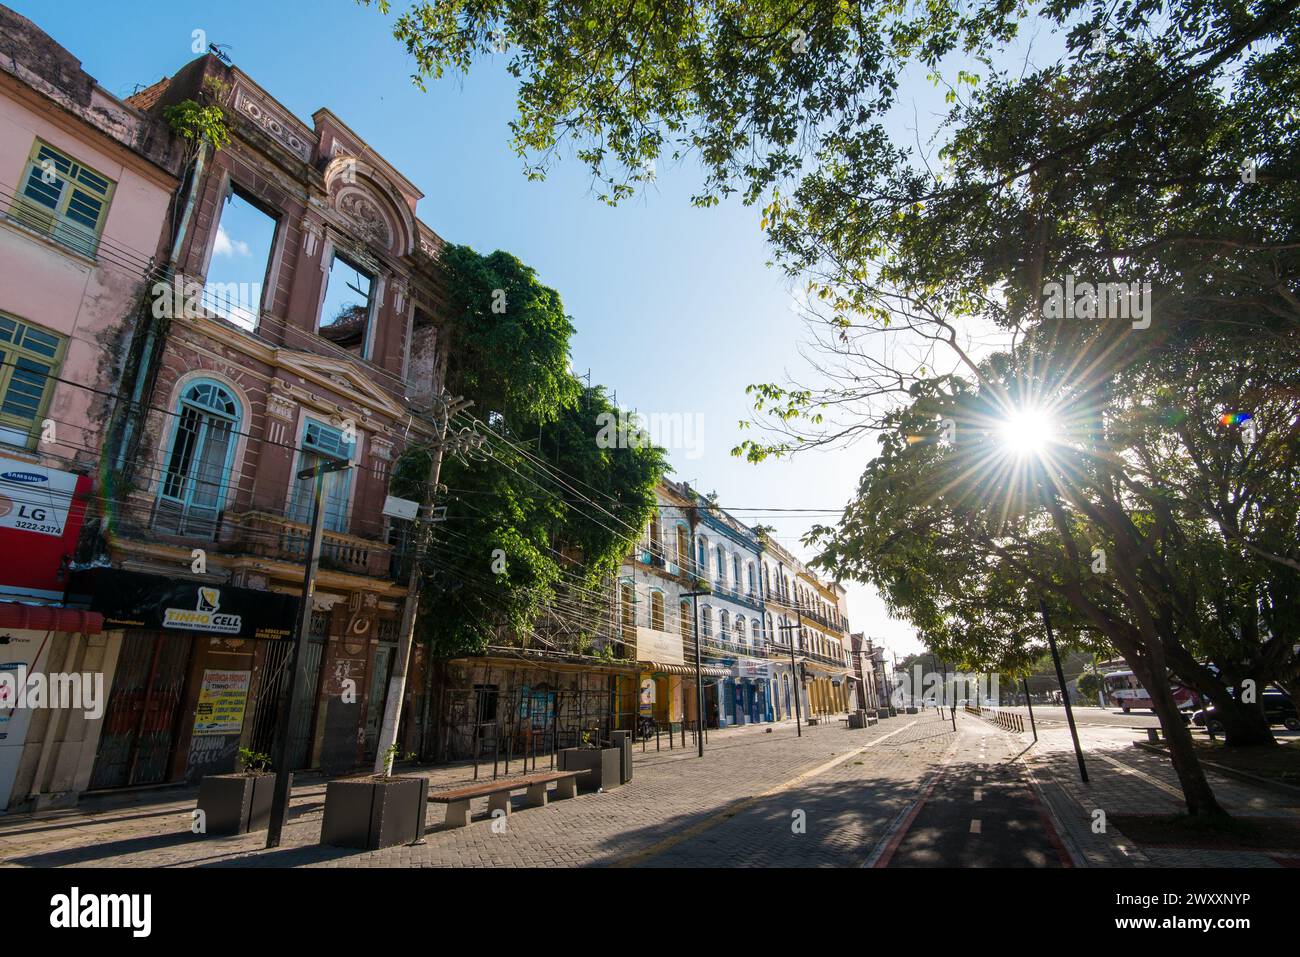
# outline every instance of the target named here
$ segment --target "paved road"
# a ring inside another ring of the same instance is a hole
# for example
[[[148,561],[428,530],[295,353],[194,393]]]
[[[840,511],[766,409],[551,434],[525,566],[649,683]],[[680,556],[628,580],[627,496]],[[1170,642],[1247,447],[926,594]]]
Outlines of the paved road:
[[[951,760],[938,773],[907,815],[880,849],[874,867],[1069,867],[1070,861],[1042,805],[1033,792],[1024,765],[1019,761],[1024,749],[1020,740],[981,722],[962,721]]]
[[[1159,720],[1152,711],[1134,711],[1126,715],[1118,709],[1105,709],[1094,707],[1073,707],[1075,723],[1080,726],[1097,726],[1127,728],[1159,727]],[[1065,707],[1055,706],[1034,705],[1033,712],[1035,720],[1050,725],[1066,725]],[[1023,707],[1005,707],[1000,710],[1022,715],[1028,728],[1028,710]]]

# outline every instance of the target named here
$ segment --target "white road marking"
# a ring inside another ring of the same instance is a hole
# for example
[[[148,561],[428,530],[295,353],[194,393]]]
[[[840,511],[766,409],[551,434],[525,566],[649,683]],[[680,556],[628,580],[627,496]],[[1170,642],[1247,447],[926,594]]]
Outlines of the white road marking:
[[[982,800],[982,789],[977,787],[974,791],[974,801],[978,802]]]
[[[975,834],[981,834],[981,821],[978,819],[972,819],[970,826],[970,833]]]

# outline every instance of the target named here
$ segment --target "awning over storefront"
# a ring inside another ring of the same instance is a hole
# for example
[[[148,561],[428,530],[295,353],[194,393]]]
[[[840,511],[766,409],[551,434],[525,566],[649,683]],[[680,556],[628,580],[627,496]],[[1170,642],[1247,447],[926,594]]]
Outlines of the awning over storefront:
[[[665,674],[693,676],[697,673],[694,665],[674,664],[651,661],[639,661],[638,665],[643,672],[652,672]],[[700,669],[700,675],[708,677],[728,677],[732,674],[729,668],[704,665]]]
[[[72,573],[69,594],[84,597],[93,610],[102,614],[104,623],[111,628],[142,628],[187,637],[218,636],[235,639],[288,639],[293,635],[298,601],[294,596],[274,592],[97,567]]]
[[[853,677],[853,672],[846,667],[830,665],[810,659],[805,658],[800,661],[806,665],[808,671],[815,674],[819,677],[834,678],[840,678],[845,676]]]
[[[1,602],[0,607],[0,628],[21,629],[89,634],[97,634],[103,631],[104,616],[95,612],[52,606],[40,606],[9,602]]]
[[[772,676],[771,662],[762,659],[742,658],[736,661],[732,668],[732,673],[738,680],[755,680],[762,681],[769,680]]]

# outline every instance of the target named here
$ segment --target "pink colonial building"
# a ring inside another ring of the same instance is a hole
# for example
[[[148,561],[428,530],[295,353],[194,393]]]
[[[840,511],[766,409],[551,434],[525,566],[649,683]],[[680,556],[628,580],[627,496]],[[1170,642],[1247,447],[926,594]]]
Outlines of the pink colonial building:
[[[121,405],[123,371],[140,332],[139,303],[165,257],[164,227],[181,163],[166,124],[103,90],[73,56],[27,19],[0,5],[0,32],[6,43],[0,62],[0,671],[10,679],[0,687],[0,698],[13,693],[17,676],[45,670],[103,675],[112,669],[114,649],[102,630],[102,616],[62,607],[86,512],[98,513],[101,450]],[[17,707],[15,701],[0,701],[0,807],[41,804],[86,787],[101,717],[86,708]]]
[[[97,561],[75,573],[71,592],[100,615],[118,651],[88,788],[107,789],[182,782],[233,769],[240,747],[272,754],[278,734],[287,734],[293,768],[342,772],[373,762],[393,666],[405,589],[403,526],[384,513],[391,472],[405,446],[431,435],[426,415],[444,364],[434,317],[441,311],[436,256],[442,241],[414,216],[422,192],[327,108],[302,122],[243,71],[209,53],[129,99],[132,106],[161,118],[170,106],[193,100],[221,106],[230,141],[194,154],[169,225],[170,270],[146,297],[151,330],[132,373],[135,401],[110,454],[120,484],[104,523]],[[313,506],[313,482],[297,475],[322,463],[342,466],[324,477],[323,556],[315,587],[305,665],[309,689],[301,707],[286,716],[287,661],[302,584]],[[415,735],[422,703],[421,648],[417,656],[402,726]],[[408,736],[403,752],[419,746]]]

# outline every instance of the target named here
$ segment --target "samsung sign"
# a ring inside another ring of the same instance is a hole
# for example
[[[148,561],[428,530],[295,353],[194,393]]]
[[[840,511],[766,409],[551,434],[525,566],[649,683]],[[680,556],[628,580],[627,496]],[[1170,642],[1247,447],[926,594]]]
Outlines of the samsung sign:
[[[46,468],[38,463],[0,455],[0,591],[6,595],[56,600],[63,599],[65,582],[61,574],[75,551],[87,502],[91,494],[91,478],[70,472]]]

